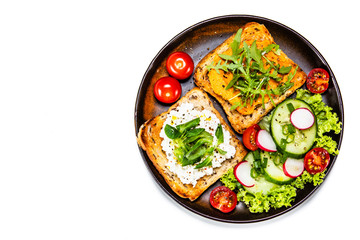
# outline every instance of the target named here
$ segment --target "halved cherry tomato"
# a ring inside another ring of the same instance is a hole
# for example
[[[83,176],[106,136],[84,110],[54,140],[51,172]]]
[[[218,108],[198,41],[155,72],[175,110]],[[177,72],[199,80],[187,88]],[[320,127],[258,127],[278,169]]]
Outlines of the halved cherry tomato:
[[[259,125],[255,124],[245,130],[243,134],[243,142],[246,148],[247,148],[252,151],[253,151],[259,148],[258,147],[256,143],[256,138],[257,132],[261,129]]]
[[[182,90],[181,86],[178,80],[175,79],[171,77],[165,77],[161,78],[155,83],[154,88],[154,94],[156,98],[160,101],[164,103],[172,103],[176,101],[180,98]]]
[[[187,53],[179,51],[180,52],[175,52],[170,55],[167,60],[166,65],[167,70],[169,74],[173,77],[177,79],[182,80],[189,78],[193,72],[194,68],[194,64],[192,59]]]
[[[309,91],[313,93],[322,93],[326,91],[329,85],[329,75],[327,71],[321,68],[316,68],[312,70],[311,70],[308,76],[306,84]]]
[[[237,197],[235,193],[231,190],[228,188],[224,186],[221,186],[217,187],[213,190],[212,191],[210,195],[210,204],[215,208],[225,213],[231,212],[236,206],[237,202]]]
[[[304,161],[305,169],[311,174],[316,174],[316,173],[324,171],[325,169],[329,164],[330,160],[330,156],[327,150],[326,150],[322,148],[315,148],[311,150],[305,155]]]

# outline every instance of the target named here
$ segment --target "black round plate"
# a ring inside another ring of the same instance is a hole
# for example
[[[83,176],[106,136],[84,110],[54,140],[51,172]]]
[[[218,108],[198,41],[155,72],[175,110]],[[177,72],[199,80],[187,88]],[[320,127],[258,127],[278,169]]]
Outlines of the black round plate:
[[[342,124],[344,121],[344,115],[342,99],[340,91],[334,75],[326,61],[313,45],[302,36],[290,28],[282,24],[272,20],[257,16],[241,15],[229,15],[209,19],[196,24],[184,30],[168,42],[159,52],[150,64],[146,71],[139,88],[135,108],[135,133],[137,134],[140,126],[147,120],[162,113],[168,109],[169,105],[162,104],[155,99],[153,95],[153,86],[157,79],[168,75],[165,66],[167,56],[174,51],[185,51],[193,58],[195,65],[209,52],[224,41],[246,23],[253,21],[264,24],[272,35],[275,41],[285,53],[307,73],[313,68],[318,67],[326,69],[330,75],[330,81],[329,88],[323,95],[324,100],[338,115]],[[298,190],[296,198],[291,207],[276,209],[272,209],[268,212],[259,214],[250,213],[248,209],[243,203],[239,203],[233,212],[225,214],[211,207],[209,200],[209,196],[212,189],[221,184],[219,181],[212,186],[206,191],[194,202],[181,198],[175,194],[155,168],[145,152],[140,147],[139,149],[146,165],[158,183],[169,196],[182,206],[202,216],[218,221],[236,223],[245,223],[263,221],[280,215],[293,209],[302,203],[312,195],[319,187],[308,185],[302,190]],[[183,91],[182,96],[195,86],[192,78],[181,82]],[[343,132],[337,135],[331,135],[340,148]],[[214,105],[226,121],[226,116],[218,103],[212,98]],[[335,162],[336,157],[332,157],[326,175],[328,175]],[[240,139],[242,135],[237,135]]]

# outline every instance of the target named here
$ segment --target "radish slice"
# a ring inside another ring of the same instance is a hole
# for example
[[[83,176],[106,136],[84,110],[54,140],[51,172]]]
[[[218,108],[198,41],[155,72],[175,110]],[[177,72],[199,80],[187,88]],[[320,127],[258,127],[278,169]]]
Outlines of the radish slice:
[[[291,178],[295,178],[299,176],[303,173],[304,169],[304,159],[299,159],[287,158],[287,159],[283,165],[283,170],[285,175]]]
[[[234,170],[234,174],[236,178],[243,186],[248,187],[253,187],[255,184],[255,178],[254,180],[251,176],[251,165],[250,163],[246,161],[243,161],[241,162],[235,166]]]
[[[259,130],[256,136],[256,143],[259,148],[265,151],[272,152],[276,152],[277,150],[276,145],[271,136],[270,133],[265,130],[261,129],[262,130]]]
[[[291,123],[298,129],[303,130],[307,129],[313,126],[314,122],[315,122],[315,118],[313,114],[309,109],[305,108],[299,108],[297,109],[296,109],[291,113],[290,118]]]

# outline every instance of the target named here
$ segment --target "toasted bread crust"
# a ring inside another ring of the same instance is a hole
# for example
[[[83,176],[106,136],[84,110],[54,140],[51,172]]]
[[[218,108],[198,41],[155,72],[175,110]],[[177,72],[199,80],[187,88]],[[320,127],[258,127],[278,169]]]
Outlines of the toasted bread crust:
[[[206,189],[214,183],[231,168],[233,167],[244,158],[247,153],[244,147],[231,128],[225,122],[218,111],[213,106],[212,102],[204,91],[196,87],[195,87],[165,112],[145,122],[140,128],[137,137],[137,141],[140,147],[145,150],[149,158],[170,187],[176,194],[183,198],[188,198],[192,201],[196,200]],[[168,160],[161,146],[162,139],[160,136],[160,132],[166,119],[168,113],[184,102],[192,102],[196,110],[202,110],[207,109],[213,112],[219,119],[221,123],[227,131],[229,131],[232,137],[230,144],[236,148],[236,152],[234,157],[223,162],[221,167],[215,168],[213,175],[206,175],[199,179],[195,187],[190,184],[183,184],[177,176],[169,170],[166,166]]]
[[[236,34],[234,34],[217,47],[206,55],[196,66],[194,76],[195,84],[213,96],[222,106],[227,116],[230,123],[234,130],[241,134],[249,127],[257,123],[268,113],[275,107],[270,101],[266,103],[264,108],[261,106],[257,107],[252,114],[244,115],[235,110],[230,110],[232,105],[220,95],[216,94],[212,88],[209,80],[207,66],[211,64],[216,56],[228,50]],[[299,66],[296,73],[292,80],[294,86],[287,90],[283,95],[277,96],[273,96],[273,100],[276,105],[282,102],[304,84],[306,80],[306,74]],[[261,36],[248,35],[242,36],[242,42],[244,39],[261,40],[256,38],[266,39],[271,43],[275,43],[270,33],[264,26],[254,22],[250,22],[243,26],[243,32],[251,32],[244,29],[253,28],[264,29]],[[281,52],[283,58],[287,65],[292,65],[294,70],[298,65],[286,56],[285,53]]]

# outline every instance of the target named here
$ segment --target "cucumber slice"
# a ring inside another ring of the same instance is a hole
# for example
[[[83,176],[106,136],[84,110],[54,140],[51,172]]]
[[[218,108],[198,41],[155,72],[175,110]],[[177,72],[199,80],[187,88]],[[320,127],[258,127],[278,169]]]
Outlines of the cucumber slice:
[[[248,192],[254,194],[254,195],[259,192],[261,192],[265,195],[276,186],[274,183],[268,181],[263,177],[259,177],[255,179],[255,183],[253,187],[244,187]],[[253,167],[254,157],[252,152],[249,152],[244,159],[246,161],[248,161]]]
[[[254,194],[254,195],[259,192],[262,192],[263,195],[265,195],[269,192],[275,187],[277,186],[277,185],[267,180],[263,177],[259,177],[256,181],[254,186],[249,188],[245,187],[244,188],[250,193]]]
[[[278,167],[274,164],[272,156],[267,152],[262,152],[261,155],[262,158],[266,158],[268,159],[267,163],[267,167],[265,168],[265,172],[264,176],[267,181],[280,185],[286,184],[290,183],[295,180],[295,178],[291,178],[285,175],[284,171],[283,170],[282,164],[281,163]]]
[[[315,117],[314,111],[312,109],[308,104],[301,100],[295,99],[287,99],[278,105],[275,109],[273,113],[270,125],[271,129],[271,134],[276,145],[279,151],[286,154],[290,157],[295,158],[302,158],[312,147],[315,141],[316,136],[317,132],[317,126],[316,119],[312,127],[305,130],[300,130],[296,128],[291,128],[292,133],[287,132],[287,126],[291,126],[290,116],[291,112],[289,111],[299,108],[306,108],[310,110]]]

